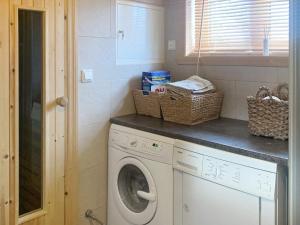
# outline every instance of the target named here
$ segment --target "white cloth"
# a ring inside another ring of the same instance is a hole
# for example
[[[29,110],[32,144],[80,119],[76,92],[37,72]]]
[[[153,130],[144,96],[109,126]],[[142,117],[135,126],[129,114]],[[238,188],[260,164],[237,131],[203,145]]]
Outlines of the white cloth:
[[[278,98],[279,97],[274,96],[272,96],[272,99],[278,102],[282,101]],[[270,97],[268,96],[264,98],[262,99],[264,100],[270,100]]]
[[[205,93],[209,91],[212,91],[216,89],[214,85],[211,82],[196,75],[189,77],[188,79],[176,82],[170,83],[166,86],[171,86],[171,88],[174,92],[174,90],[172,87],[183,89],[193,94],[200,94]]]

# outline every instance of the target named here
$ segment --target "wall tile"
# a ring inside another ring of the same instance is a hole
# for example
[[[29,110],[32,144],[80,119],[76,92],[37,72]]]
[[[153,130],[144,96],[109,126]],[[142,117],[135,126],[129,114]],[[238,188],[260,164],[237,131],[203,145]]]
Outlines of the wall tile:
[[[140,88],[140,77],[136,77],[138,78],[134,78],[131,80],[120,80],[112,82],[111,91],[111,117],[129,114],[135,113],[135,108],[133,99],[131,91],[133,89]]]
[[[139,65],[141,73],[144,72],[156,70],[161,70],[162,68],[162,64],[158,63],[154,64],[145,64]]]
[[[221,115],[222,117],[231,118],[236,118],[237,112],[236,100],[235,83],[234,81],[214,80],[211,81],[217,86],[218,90],[222,91],[224,93],[224,97],[222,111]]]
[[[280,83],[289,83],[289,69],[287,68],[278,68],[277,71],[277,82]]]
[[[104,206],[105,207],[100,207],[95,209],[91,209],[93,210],[94,217],[95,216],[99,219],[105,224],[106,224],[106,207]],[[91,225],[91,223],[86,219],[84,214],[80,214],[82,215],[79,215],[79,224],[82,225]],[[95,221],[94,224],[96,224]]]
[[[84,125],[79,127],[79,138],[78,142],[79,148],[78,152],[80,161],[79,162],[79,170],[82,171],[98,165],[106,164],[107,156],[107,149],[109,129],[110,125],[108,121],[105,124],[97,123],[90,125]]]
[[[79,215],[83,215],[87,209],[94,209],[105,206],[107,197],[106,195],[107,185],[107,168],[106,164],[103,164],[96,166],[80,172],[79,177]]]
[[[111,69],[115,64],[115,58],[116,54],[115,39],[96,38],[92,37],[78,37],[78,56],[79,70],[86,68],[94,69],[96,73],[102,74],[101,80],[102,79],[110,77],[108,73],[106,77],[104,72],[102,73],[102,68],[106,66],[106,67],[110,66]]]
[[[116,70],[115,76],[111,77],[111,80],[116,81],[125,80],[129,80],[135,77],[140,77],[142,72],[140,65],[116,65],[115,68],[115,72]]]
[[[213,79],[230,80],[244,81],[263,82],[276,82],[277,80],[277,68],[265,67],[260,67],[238,66],[206,66],[205,68],[205,72],[209,77]]]
[[[111,34],[111,23],[112,23],[111,19],[112,7],[111,0],[78,0],[78,33],[80,36],[103,37],[109,37]]]
[[[106,82],[99,84],[92,83],[82,84],[79,85],[79,101],[78,105],[79,117],[78,115],[79,121],[79,126],[84,125],[96,123],[105,123],[109,119],[110,113],[110,82]]]

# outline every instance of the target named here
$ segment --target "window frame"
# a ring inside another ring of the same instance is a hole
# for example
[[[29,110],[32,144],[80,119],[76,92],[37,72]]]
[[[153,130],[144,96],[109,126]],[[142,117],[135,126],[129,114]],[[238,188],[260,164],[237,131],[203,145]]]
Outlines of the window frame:
[[[280,55],[276,56],[272,55],[271,56],[239,55],[205,55],[200,57],[200,65],[204,65],[213,66],[211,65],[220,66],[245,66],[268,67],[288,67],[289,63],[289,55]],[[188,39],[188,31],[189,27],[187,27],[188,23],[187,18],[188,5],[186,0],[183,0],[184,7],[181,7],[181,12],[177,14],[180,18],[176,21],[182,21],[182,24],[178,22],[178,29],[176,33],[177,44],[176,59],[178,64],[185,64],[190,65],[197,64],[198,59],[198,55],[195,53],[190,53],[189,55],[187,50],[191,42]]]

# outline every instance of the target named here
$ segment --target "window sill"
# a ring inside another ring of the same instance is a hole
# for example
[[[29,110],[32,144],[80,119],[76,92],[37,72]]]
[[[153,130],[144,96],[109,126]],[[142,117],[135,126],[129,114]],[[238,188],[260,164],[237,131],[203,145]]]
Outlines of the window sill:
[[[263,56],[202,56],[200,59],[200,65],[215,66],[243,66],[266,67],[288,67],[289,65],[289,57],[287,56],[271,56],[267,57]],[[193,56],[187,56],[183,57],[177,57],[177,63],[180,65],[190,65],[197,64],[197,57]]]

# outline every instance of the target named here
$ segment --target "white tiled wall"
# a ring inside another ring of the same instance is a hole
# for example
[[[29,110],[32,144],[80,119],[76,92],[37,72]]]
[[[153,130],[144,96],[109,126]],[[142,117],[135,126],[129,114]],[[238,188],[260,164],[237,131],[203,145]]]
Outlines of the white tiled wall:
[[[79,118],[79,166],[80,170],[79,179],[79,206],[78,225],[89,225],[89,222],[84,218],[84,214],[87,209],[92,209],[98,218],[105,222],[106,218],[107,160],[107,145],[109,125],[109,120],[111,116],[123,115],[135,112],[130,90],[140,86],[140,76],[143,71],[157,69],[161,69],[163,65],[132,65],[116,66],[116,52],[114,28],[115,20],[115,0],[78,0],[78,66],[79,72],[83,69],[93,69],[94,73],[94,79],[93,83],[79,83],[80,77],[78,73],[78,84]],[[152,4],[162,4],[162,0],[140,0],[143,2],[148,1]]]
[[[254,95],[259,87],[259,86],[264,85],[269,87],[273,87],[282,82],[288,82],[288,68],[257,67],[237,66],[202,66],[200,69],[202,76],[207,78],[214,82],[225,94],[222,116],[232,118],[244,120],[248,120],[246,97],[249,95]],[[166,16],[166,40],[175,40],[181,42],[183,41],[178,39],[180,33],[184,32],[184,26],[179,26],[177,21],[178,15],[182,15],[184,12],[184,1],[178,0],[166,0],[165,6]],[[180,65],[176,63],[176,51],[166,51],[166,63],[165,68],[171,71],[176,80],[184,79],[196,73],[196,66],[192,65]]]
[[[200,75],[212,81],[218,88],[224,92],[225,96],[223,106],[222,116],[224,117],[244,120],[248,120],[247,104],[246,99],[248,95],[255,95],[260,86],[264,85],[272,89],[278,85],[279,83],[288,82],[288,68],[253,67],[237,66],[202,66],[200,70],[201,71]],[[186,65],[178,65],[173,63],[177,59],[172,54],[168,53],[167,56],[167,62],[165,66],[166,69],[170,70],[175,79],[178,80],[184,79],[196,73],[196,66]]]

